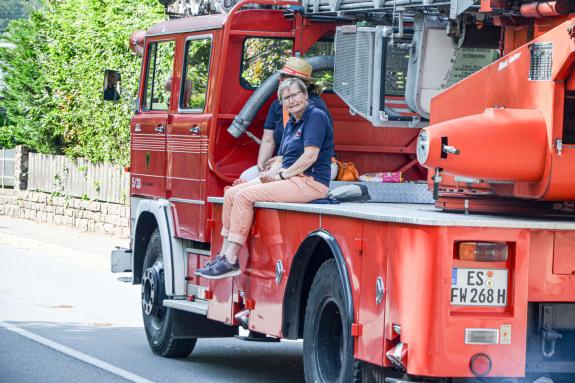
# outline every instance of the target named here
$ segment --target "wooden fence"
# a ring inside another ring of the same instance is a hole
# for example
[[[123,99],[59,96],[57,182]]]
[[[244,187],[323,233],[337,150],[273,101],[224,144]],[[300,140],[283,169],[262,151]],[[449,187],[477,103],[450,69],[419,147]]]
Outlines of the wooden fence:
[[[114,203],[127,203],[129,199],[129,176],[121,167],[109,164],[94,164],[83,159],[72,160],[64,156],[29,153],[28,180],[28,190],[43,191],[57,195],[68,196]]]
[[[0,188],[10,187],[14,187],[14,183],[15,179],[14,175],[15,171],[15,163],[16,149],[0,149]]]

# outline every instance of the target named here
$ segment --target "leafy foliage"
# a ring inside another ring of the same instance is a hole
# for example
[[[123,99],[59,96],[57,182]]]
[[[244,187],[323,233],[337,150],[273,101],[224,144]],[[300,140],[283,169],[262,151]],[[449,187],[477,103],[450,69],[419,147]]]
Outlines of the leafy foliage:
[[[260,38],[246,38],[244,45],[244,50],[242,66],[242,79],[246,81],[251,87],[257,87],[275,71],[282,68],[287,57],[291,56],[293,43],[292,40],[284,39]]]
[[[200,110],[204,109],[209,76],[208,74],[211,50],[211,39],[201,39],[197,40],[190,40],[187,45],[186,70],[185,76],[186,80],[184,88],[184,107],[188,107],[192,109]]]
[[[2,0],[0,3],[0,33],[5,30],[10,20],[17,19],[26,18],[29,14],[33,8],[38,6],[38,2],[35,0]]]
[[[11,146],[22,143],[43,153],[56,153],[63,152],[74,157],[83,155],[93,161],[110,160],[117,163],[127,164],[129,152],[129,120],[132,113],[129,101],[110,103],[102,100],[103,69],[107,68],[121,70],[123,93],[135,95],[137,91],[141,59],[131,53],[128,44],[129,35],[136,29],[143,29],[165,18],[162,8],[156,0],[44,0],[44,8],[33,13],[29,19],[12,21],[1,38],[15,47],[0,47],[0,69],[4,70],[6,87],[0,94],[0,108],[5,110],[6,116],[0,131],[0,146]]]
[[[304,58],[318,56],[334,56],[334,45],[332,39],[327,41],[318,41],[305,53]],[[313,71],[313,76],[318,79],[317,85],[320,86],[323,90],[327,90],[331,91],[333,88],[333,69],[329,70],[319,71]]]
[[[163,110],[167,110],[169,104],[171,92],[173,75],[172,70],[174,58],[175,41],[165,41],[157,43],[151,43],[148,52],[148,71],[145,82],[146,86],[144,104],[144,109]]]

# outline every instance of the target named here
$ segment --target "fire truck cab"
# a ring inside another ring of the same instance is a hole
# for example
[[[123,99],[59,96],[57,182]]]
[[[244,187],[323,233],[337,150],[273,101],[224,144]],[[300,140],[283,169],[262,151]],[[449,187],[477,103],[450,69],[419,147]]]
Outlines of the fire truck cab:
[[[185,357],[192,352],[198,338],[236,336],[239,324],[233,316],[241,310],[250,309],[249,330],[262,336],[283,339],[303,339],[306,382],[532,382],[538,379],[575,380],[575,263],[574,178],[568,174],[574,165],[575,23],[571,6],[555,1],[552,10],[523,1],[386,1],[367,4],[356,2],[244,0],[225,13],[169,20],[150,27],[141,42],[143,57],[137,111],[131,122],[131,248],[112,253],[112,271],[133,271],[133,282],[142,286],[142,313],[150,347],[158,356]],[[322,96],[333,118],[337,159],[354,163],[361,173],[401,172],[403,183],[368,182],[372,203],[343,203],[336,205],[257,203],[251,236],[240,254],[242,276],[210,282],[194,274],[221,249],[221,216],[224,188],[256,162],[263,122],[277,86],[277,71],[289,55],[308,58],[327,87]]]

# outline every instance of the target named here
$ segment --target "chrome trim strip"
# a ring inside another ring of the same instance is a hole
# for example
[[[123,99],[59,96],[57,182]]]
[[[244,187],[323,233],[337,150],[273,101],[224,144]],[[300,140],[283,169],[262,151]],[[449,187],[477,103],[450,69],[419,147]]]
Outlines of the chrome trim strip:
[[[165,178],[165,176],[157,175],[146,174],[138,173],[131,173],[132,176],[139,176],[146,177],[161,178]]]
[[[207,302],[201,302],[197,301],[191,302],[183,300],[169,300],[167,299],[163,301],[163,306],[194,313],[203,315],[207,315],[208,311],[208,306]]]
[[[201,27],[193,28],[188,28],[175,31],[168,34],[164,32],[151,33],[147,34],[146,33],[146,37],[154,37],[167,35],[171,35],[187,33],[202,31],[209,31],[214,30],[223,29],[224,25],[223,24],[220,26],[216,26],[210,27],[207,29]]]
[[[206,202],[201,200],[197,200],[178,198],[169,198],[170,202],[177,202],[193,204],[198,205],[204,205],[205,203]]]
[[[177,177],[169,176],[166,178],[171,179],[183,180],[190,181],[206,181],[206,179],[197,179],[189,178]]]
[[[209,250],[198,249],[191,247],[193,248],[187,248],[184,250],[188,253],[198,254],[200,255],[207,256],[211,256],[211,251]]]

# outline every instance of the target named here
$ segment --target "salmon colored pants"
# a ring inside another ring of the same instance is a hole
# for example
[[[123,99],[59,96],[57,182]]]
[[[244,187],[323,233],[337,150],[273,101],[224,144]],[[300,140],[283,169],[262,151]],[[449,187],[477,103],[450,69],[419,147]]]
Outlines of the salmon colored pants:
[[[260,183],[258,179],[234,186],[225,191],[222,218],[223,228],[221,234],[231,242],[244,244],[251,228],[253,220],[255,202],[272,202],[305,203],[325,197],[328,191],[328,186],[314,180],[312,176],[299,175],[285,180],[264,183]]]

